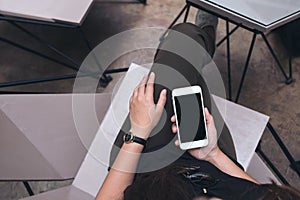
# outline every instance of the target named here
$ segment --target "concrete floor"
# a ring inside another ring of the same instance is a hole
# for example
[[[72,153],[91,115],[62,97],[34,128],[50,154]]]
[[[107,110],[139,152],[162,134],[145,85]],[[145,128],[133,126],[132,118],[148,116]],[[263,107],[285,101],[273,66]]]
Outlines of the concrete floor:
[[[271,116],[270,121],[296,160],[300,160],[300,151],[298,145],[300,141],[300,109],[299,100],[300,96],[299,69],[300,59],[294,59],[294,76],[295,82],[289,85],[285,85],[283,77],[262,40],[259,36],[255,47],[246,79],[240,98],[239,103],[250,108]],[[112,35],[137,27],[167,27],[184,5],[184,0],[169,0],[159,1],[149,0],[147,7],[141,4],[107,3],[97,1],[91,10],[82,27],[90,42],[93,47]],[[55,75],[69,74],[73,71],[2,42],[0,42],[0,67],[2,72],[0,78],[1,82],[24,79],[25,78],[44,77]],[[80,63],[87,54],[88,50],[80,38],[80,34],[73,30],[69,30],[38,26],[26,25],[25,27],[47,39],[60,49],[67,52]],[[231,37],[232,71],[233,94],[235,94],[252,36],[250,32],[240,29]],[[274,140],[266,129],[262,139],[262,148],[290,183],[300,190],[300,183],[298,175],[290,168],[287,160]],[[67,93],[72,93],[73,80],[68,80],[48,83],[22,86],[0,89],[6,91],[15,91]],[[2,20],[0,24],[0,36],[17,41],[26,46],[30,46],[44,52],[54,55],[30,38]],[[18,199],[27,196],[26,192],[22,184],[17,182],[0,182],[0,200]],[[129,55],[115,65],[124,66],[133,61],[139,64],[150,62],[153,55],[152,51]],[[214,59],[226,83],[227,72],[225,43],[218,48]],[[30,182],[36,194],[37,193],[70,184],[71,180],[64,182]],[[282,61],[287,68],[286,53],[275,34],[269,34],[268,36]],[[225,23],[220,19],[217,36],[220,40],[225,34]],[[99,91],[111,91],[121,75],[115,74],[113,82],[105,89],[99,89]],[[196,10],[192,10],[189,21],[193,21]]]

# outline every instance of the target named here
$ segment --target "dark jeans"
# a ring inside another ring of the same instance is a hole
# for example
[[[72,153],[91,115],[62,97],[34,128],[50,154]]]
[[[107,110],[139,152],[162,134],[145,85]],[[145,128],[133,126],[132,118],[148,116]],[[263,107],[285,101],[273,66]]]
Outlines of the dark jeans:
[[[162,89],[167,88],[167,101],[165,107],[165,111],[159,124],[153,131],[148,140],[140,159],[139,169],[143,172],[161,168],[161,166],[152,163],[161,163],[165,166],[171,163],[180,157],[184,152],[174,145],[174,135],[171,131],[171,125],[170,118],[174,113],[172,105],[171,94],[172,89],[192,85],[200,85],[203,94],[204,104],[210,111],[214,109],[213,116],[215,120],[222,123],[216,123],[216,127],[219,134],[218,146],[232,159],[236,159],[234,145],[229,131],[212,100],[206,83],[199,70],[209,63],[214,53],[215,47],[214,39],[209,36],[205,31],[192,24],[184,23],[173,27],[174,32],[170,32],[161,43],[156,53],[151,71],[155,72],[156,76],[154,98],[156,103]],[[119,151],[123,143],[122,137],[126,131],[130,129],[129,114],[124,124],[115,141],[111,154],[110,164],[112,164]],[[204,48],[196,49],[199,44]],[[168,146],[168,148],[163,147]]]

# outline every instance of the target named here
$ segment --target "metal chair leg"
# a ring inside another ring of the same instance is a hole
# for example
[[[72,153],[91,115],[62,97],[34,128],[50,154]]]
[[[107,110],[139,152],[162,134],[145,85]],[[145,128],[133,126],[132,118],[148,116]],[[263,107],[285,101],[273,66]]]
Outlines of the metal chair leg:
[[[295,161],[293,157],[273,127],[269,121],[267,124],[267,127],[277,143],[290,163],[290,166],[298,175],[300,178],[300,161]],[[286,185],[290,185],[288,182],[274,165],[262,150],[261,147],[260,142],[256,150],[256,151],[263,159],[273,171],[282,182],[283,183]]]
[[[260,143],[256,149],[256,152],[267,164],[276,175],[281,181],[284,184],[289,186],[290,185],[286,179],[284,177],[274,165],[264,152],[262,150],[260,145]]]
[[[228,82],[228,89],[229,99],[231,102],[232,98],[232,94],[231,79],[231,71],[230,54],[230,39],[229,26],[229,22],[230,21],[226,20],[226,40],[227,46],[226,44],[227,50],[227,66]]]
[[[24,186],[25,186],[25,187],[27,191],[30,196],[33,196],[34,194],[28,182],[26,181],[22,181]]]
[[[300,161],[295,161],[295,160],[283,142],[273,127],[269,121],[267,125],[267,126],[271,133],[274,138],[285,155],[289,161],[290,163],[291,168],[297,173],[300,178]]]

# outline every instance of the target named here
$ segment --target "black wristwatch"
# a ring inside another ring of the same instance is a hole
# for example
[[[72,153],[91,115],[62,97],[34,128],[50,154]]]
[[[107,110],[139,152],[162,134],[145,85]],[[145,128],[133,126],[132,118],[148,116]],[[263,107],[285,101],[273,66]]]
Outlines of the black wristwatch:
[[[126,143],[130,143],[134,142],[142,145],[145,146],[147,141],[144,139],[136,136],[131,133],[133,132],[128,132],[130,133],[125,133],[123,137],[123,141]]]

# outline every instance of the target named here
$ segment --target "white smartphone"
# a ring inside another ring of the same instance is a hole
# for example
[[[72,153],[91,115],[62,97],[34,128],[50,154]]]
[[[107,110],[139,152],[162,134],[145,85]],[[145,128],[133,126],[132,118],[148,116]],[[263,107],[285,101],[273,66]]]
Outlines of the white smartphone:
[[[208,143],[208,138],[204,108],[202,93],[201,87],[196,85],[197,86],[192,86],[173,89],[172,94],[173,106],[176,119],[177,132],[180,146],[181,149],[184,150],[202,147],[206,146]]]

